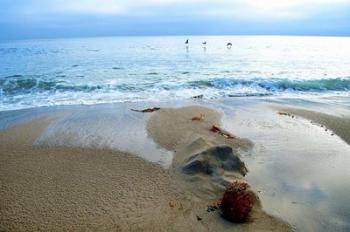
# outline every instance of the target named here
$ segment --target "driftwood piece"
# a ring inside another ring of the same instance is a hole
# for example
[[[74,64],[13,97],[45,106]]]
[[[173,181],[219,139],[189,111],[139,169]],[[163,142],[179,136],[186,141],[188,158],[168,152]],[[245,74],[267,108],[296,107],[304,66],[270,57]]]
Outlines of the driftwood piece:
[[[205,115],[204,114],[200,114],[200,116],[196,116],[191,119],[193,121],[200,121],[204,120]]]
[[[160,109],[159,107],[155,107],[151,108],[147,108],[142,110],[132,109],[131,110],[136,112],[149,113],[156,111]]]
[[[223,131],[222,129],[217,126],[213,125],[210,129],[210,131],[214,133],[218,133],[220,135],[228,139],[234,139],[235,137],[228,133]]]
[[[284,116],[288,116],[293,118],[296,117],[292,114],[284,112],[278,112],[278,114]]]

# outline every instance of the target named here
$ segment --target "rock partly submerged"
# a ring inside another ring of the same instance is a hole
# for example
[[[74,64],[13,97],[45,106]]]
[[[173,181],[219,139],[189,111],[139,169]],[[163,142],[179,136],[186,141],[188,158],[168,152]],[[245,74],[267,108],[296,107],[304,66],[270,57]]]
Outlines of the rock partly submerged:
[[[176,173],[181,176],[181,178],[191,185],[190,190],[201,197],[209,199],[216,199],[222,196],[223,191],[230,187],[233,181],[244,177],[248,171],[244,162],[240,158],[238,152],[233,150],[232,147],[226,145],[208,146],[201,137],[188,146],[189,149],[183,149],[189,152],[186,156],[178,165],[173,167]],[[191,152],[191,148],[200,147],[202,143],[203,149],[200,151]]]
[[[181,184],[184,190],[193,193],[193,203],[192,210],[197,211],[201,209],[205,209],[214,201],[221,201],[225,193],[226,199],[226,210],[226,216],[218,212],[207,214],[200,214],[201,218],[206,222],[207,228],[222,230],[230,230],[234,228],[238,231],[274,230],[279,231],[289,231],[289,226],[277,218],[272,217],[266,214],[263,210],[260,202],[256,194],[251,190],[241,195],[236,192],[232,191],[232,185],[238,181],[244,181],[244,177],[248,171],[240,156],[240,152],[249,152],[253,145],[251,141],[234,136],[230,137],[222,136],[218,133],[213,133],[210,129],[214,125],[220,125],[221,114],[213,109],[199,106],[191,106],[175,109],[168,109],[164,108],[158,111],[149,118],[147,127],[149,135],[160,145],[169,150],[174,151],[174,157],[170,171]],[[221,216],[234,222],[245,222],[249,217],[249,223],[240,224],[240,227],[235,226],[231,227],[223,220]],[[203,115],[202,120],[192,120],[195,115]],[[232,202],[234,202],[238,207],[233,207]],[[245,201],[240,201],[243,197]],[[249,201],[249,199],[254,199],[254,201]],[[243,204],[237,204],[238,201]],[[248,195],[252,197],[248,199]]]
[[[238,156],[234,155],[232,148],[226,145],[221,145],[212,147],[201,152],[193,155],[188,158],[182,168],[182,172],[186,174],[198,174],[200,173],[208,175],[219,175],[223,171],[234,171],[238,172],[244,176],[247,172],[245,165]]]

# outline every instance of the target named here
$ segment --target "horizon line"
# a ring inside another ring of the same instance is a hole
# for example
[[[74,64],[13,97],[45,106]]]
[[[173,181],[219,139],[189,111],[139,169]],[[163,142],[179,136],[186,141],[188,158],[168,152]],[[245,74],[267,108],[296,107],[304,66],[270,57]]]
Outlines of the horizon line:
[[[242,37],[246,36],[259,37],[270,37],[268,36],[275,37],[344,37],[342,38],[350,37],[350,34],[313,34],[156,34],[152,35],[148,34],[142,35],[123,34],[119,35],[95,35],[77,36],[68,36],[46,37],[40,37],[18,38],[0,38],[0,42],[20,41],[41,40],[45,40],[68,39],[73,39],[94,38],[98,38],[121,37],[187,37],[199,37],[206,36],[211,37],[228,36],[232,36]]]

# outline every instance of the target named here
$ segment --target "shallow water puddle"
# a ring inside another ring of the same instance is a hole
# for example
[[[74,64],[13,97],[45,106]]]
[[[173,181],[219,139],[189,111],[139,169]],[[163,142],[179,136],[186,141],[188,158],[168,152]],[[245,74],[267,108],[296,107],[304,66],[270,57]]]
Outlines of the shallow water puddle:
[[[332,136],[322,128],[312,124],[308,121],[299,117],[295,119],[278,115],[275,110],[260,106],[235,106],[229,107],[226,102],[223,108],[226,115],[223,121],[224,127],[236,135],[249,138],[254,142],[255,146],[251,155],[245,155],[243,159],[246,163],[249,171],[247,175],[247,179],[258,193],[262,201],[264,210],[271,214],[279,217],[288,222],[298,231],[350,231],[350,225],[350,174],[349,170],[350,162],[350,146],[343,141],[337,136]]]
[[[172,157],[172,153],[161,148],[148,137],[145,127],[146,120],[149,115],[131,111],[132,106],[127,104],[116,104],[112,105],[82,106],[70,111],[63,117],[51,123],[44,133],[35,141],[38,144],[60,145],[78,147],[98,148],[115,149],[132,153],[152,162],[160,163],[163,167],[168,167],[171,163]]]

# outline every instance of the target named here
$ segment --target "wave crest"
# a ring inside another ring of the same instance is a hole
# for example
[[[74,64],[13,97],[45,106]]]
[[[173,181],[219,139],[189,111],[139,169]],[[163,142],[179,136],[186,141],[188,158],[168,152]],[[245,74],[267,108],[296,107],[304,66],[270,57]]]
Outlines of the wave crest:
[[[253,90],[258,95],[270,95],[275,93],[288,92],[312,92],[335,91],[350,91],[350,77],[342,78],[307,80],[270,79],[265,79],[261,78],[253,79],[217,78],[206,80],[189,81],[184,83],[148,83],[128,84],[124,83],[116,84],[98,84],[90,85],[86,84],[82,85],[73,85],[64,81],[54,80],[56,81],[48,81],[33,77],[28,78],[18,75],[16,75],[0,80],[0,91],[5,95],[11,95],[50,91],[71,92],[76,92],[113,91],[130,92],[158,90],[172,91],[188,89],[210,89],[225,90],[226,92],[233,91],[232,96],[236,95],[234,91],[240,90],[238,95],[244,95],[246,90],[246,95],[251,95]]]

